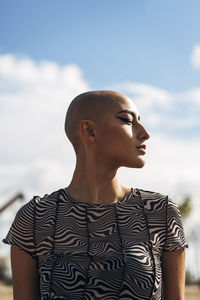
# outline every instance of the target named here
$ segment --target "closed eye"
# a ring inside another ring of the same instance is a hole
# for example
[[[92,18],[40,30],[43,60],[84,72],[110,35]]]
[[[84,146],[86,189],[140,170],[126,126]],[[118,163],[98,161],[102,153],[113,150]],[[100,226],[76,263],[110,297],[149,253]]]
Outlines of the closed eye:
[[[130,120],[126,118],[118,117],[118,116],[116,117],[127,123],[129,123],[133,124],[134,123]]]

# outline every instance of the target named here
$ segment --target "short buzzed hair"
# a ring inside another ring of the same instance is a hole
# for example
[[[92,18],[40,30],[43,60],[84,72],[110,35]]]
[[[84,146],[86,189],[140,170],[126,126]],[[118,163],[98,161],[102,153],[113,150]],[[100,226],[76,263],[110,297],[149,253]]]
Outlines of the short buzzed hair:
[[[79,134],[79,125],[81,120],[91,120],[95,122],[101,122],[101,116],[106,107],[110,106],[112,102],[116,102],[125,97],[120,93],[113,91],[103,90],[101,91],[91,91],[83,93],[74,98],[70,104],[67,111],[65,122],[65,131],[68,138],[72,144],[76,153],[77,153],[81,145],[81,142]]]

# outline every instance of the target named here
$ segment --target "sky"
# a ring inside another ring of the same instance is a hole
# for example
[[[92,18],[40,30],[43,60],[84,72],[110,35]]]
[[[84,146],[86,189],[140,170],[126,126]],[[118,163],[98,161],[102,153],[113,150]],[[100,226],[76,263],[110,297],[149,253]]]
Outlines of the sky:
[[[73,97],[82,92],[95,89],[113,89],[128,95],[135,103],[139,110],[142,122],[149,131],[151,136],[147,143],[146,166],[140,170],[134,169],[120,168],[118,175],[122,184],[168,194],[178,204],[187,195],[191,195],[193,210],[190,218],[184,222],[190,247],[187,264],[193,266],[192,272],[200,276],[190,254],[200,253],[200,225],[199,221],[200,201],[200,160],[199,156],[200,142],[200,31],[200,2],[196,0],[187,1],[133,0],[120,1],[108,0],[94,1],[90,0],[24,1],[1,0],[0,8],[0,134],[1,138],[0,157],[0,206],[18,191],[23,192],[27,201],[34,195],[44,195],[69,184],[75,163],[75,156],[71,145],[64,135],[64,121],[66,110]],[[17,202],[1,216],[1,236],[5,235],[21,203]],[[0,251],[5,253],[7,248],[1,246]],[[191,238],[195,236],[195,245]]]

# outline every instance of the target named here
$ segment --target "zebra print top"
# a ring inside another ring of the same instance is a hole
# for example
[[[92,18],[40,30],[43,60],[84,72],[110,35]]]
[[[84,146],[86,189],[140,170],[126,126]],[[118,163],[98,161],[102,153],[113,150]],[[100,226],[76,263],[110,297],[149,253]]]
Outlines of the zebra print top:
[[[91,204],[79,202],[71,198],[66,189],[61,189],[43,197],[35,196],[19,210],[9,231],[3,242],[15,245],[29,254],[38,261],[38,269],[40,276],[41,300],[53,299],[88,300],[103,299],[101,300],[129,299],[140,300],[151,299],[156,300],[163,299],[162,292],[162,281],[161,256],[163,251],[174,251],[180,248],[184,249],[187,245],[185,239],[180,213],[176,204],[167,196],[154,192],[131,188],[131,193],[124,199],[111,204]]]

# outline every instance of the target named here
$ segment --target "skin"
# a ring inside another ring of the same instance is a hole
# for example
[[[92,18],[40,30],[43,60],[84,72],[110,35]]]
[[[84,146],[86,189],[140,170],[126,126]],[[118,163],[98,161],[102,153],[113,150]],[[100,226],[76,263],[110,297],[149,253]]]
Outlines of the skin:
[[[164,292],[164,300],[183,300],[185,299],[184,295],[185,289],[185,267],[184,269],[185,261],[185,251],[181,249],[179,249],[179,250],[171,252],[164,252],[162,255],[162,270],[163,274]]]
[[[12,269],[13,289],[13,299],[16,300],[40,300],[39,283],[39,276],[37,270],[36,260],[34,259],[28,254],[21,250],[17,247],[12,245],[11,248],[11,265]]]
[[[130,192],[130,188],[121,185],[118,180],[117,175],[117,170],[123,166],[133,168],[142,168],[145,164],[144,154],[136,148],[151,137],[140,121],[140,117],[136,107],[130,99],[118,93],[110,91],[97,91],[85,94],[75,99],[69,108],[66,118],[65,127],[66,133],[74,148],[76,155],[76,164],[72,179],[67,189],[72,198],[87,203],[112,203],[120,200],[127,196]],[[36,262],[32,257],[20,250],[15,246],[11,246],[11,257],[15,300],[39,300],[39,283]],[[184,300],[184,251],[180,250],[172,252],[164,252],[162,256],[162,265],[165,299],[170,300]],[[120,112],[126,110],[133,112],[134,116],[127,112]]]

